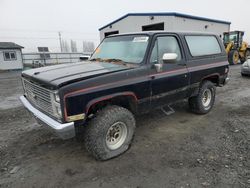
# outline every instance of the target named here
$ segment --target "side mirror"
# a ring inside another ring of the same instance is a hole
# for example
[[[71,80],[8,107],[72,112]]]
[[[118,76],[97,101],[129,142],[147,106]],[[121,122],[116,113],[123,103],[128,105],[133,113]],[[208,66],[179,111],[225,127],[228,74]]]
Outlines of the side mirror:
[[[154,68],[155,67],[157,72],[160,73],[158,72],[162,72],[162,69],[163,65],[161,64],[154,64]]]
[[[174,63],[177,59],[178,55],[175,53],[164,53],[162,59],[164,63]]]

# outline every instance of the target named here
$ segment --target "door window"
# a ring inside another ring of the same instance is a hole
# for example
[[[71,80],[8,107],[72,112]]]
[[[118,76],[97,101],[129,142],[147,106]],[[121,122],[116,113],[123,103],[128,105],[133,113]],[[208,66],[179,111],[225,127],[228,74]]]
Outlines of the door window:
[[[164,37],[157,37],[157,39],[155,42],[154,47],[151,54],[150,58],[150,62],[153,63],[163,63],[163,62],[162,58],[164,53],[176,53],[177,55],[178,56],[176,61],[178,62],[179,61],[182,59],[181,54],[181,52],[180,47],[176,38],[172,36],[166,36]]]

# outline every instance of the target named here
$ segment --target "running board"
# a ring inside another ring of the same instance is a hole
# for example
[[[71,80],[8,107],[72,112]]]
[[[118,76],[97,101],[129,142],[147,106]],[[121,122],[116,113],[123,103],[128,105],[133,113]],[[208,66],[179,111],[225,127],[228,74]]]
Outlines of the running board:
[[[171,107],[168,105],[163,107],[162,106],[161,110],[164,114],[168,116],[175,113],[175,110]],[[163,109],[166,108],[168,109]]]

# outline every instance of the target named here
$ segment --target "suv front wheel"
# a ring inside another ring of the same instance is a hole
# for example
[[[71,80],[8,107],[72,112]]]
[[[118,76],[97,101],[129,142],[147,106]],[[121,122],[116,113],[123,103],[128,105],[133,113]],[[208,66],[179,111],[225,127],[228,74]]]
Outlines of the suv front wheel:
[[[209,112],[212,108],[214,104],[215,100],[216,87],[214,85],[211,81],[204,81],[201,85],[199,89],[198,95],[193,97],[189,98],[189,104],[191,111],[192,111],[198,114],[205,114]]]
[[[128,110],[122,107],[118,106],[108,106],[96,113],[96,117],[90,120],[86,128],[84,137],[85,143],[86,148],[90,154],[91,154],[98,160],[106,160],[117,156],[125,152],[129,147],[132,141],[135,129],[135,120],[133,114]]]

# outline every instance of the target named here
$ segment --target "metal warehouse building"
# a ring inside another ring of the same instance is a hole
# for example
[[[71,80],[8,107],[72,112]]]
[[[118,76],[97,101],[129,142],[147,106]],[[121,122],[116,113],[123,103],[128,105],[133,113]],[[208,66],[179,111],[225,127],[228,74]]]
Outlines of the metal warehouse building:
[[[210,32],[215,33],[221,37],[223,36],[223,32],[230,31],[230,26],[231,22],[213,19],[183,14],[177,13],[129,13],[118,19],[104,26],[99,29],[101,41],[105,37],[109,35],[122,33],[135,32],[156,30],[175,31],[189,31],[206,32]]]

